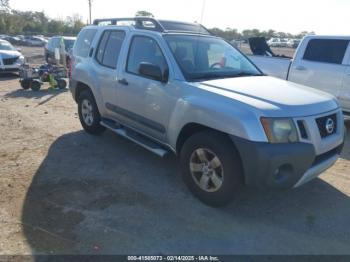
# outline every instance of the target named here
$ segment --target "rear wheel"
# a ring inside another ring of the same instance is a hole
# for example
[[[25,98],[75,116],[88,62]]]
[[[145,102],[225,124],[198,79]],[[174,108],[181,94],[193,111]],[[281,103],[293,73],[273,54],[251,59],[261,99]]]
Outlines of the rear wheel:
[[[186,141],[181,151],[180,158],[183,179],[193,194],[203,202],[208,205],[213,206],[222,206],[231,201],[238,192],[242,184],[243,173],[239,156],[234,147],[233,143],[224,135],[218,132],[207,130],[194,135]]]
[[[91,91],[85,90],[79,95],[78,102],[78,112],[80,121],[85,131],[91,134],[96,135],[101,134],[106,129],[100,124],[101,118],[100,114],[99,112],[93,95]]]
[[[39,91],[41,87],[41,83],[39,81],[35,80],[34,79],[31,83],[30,88],[34,91]]]

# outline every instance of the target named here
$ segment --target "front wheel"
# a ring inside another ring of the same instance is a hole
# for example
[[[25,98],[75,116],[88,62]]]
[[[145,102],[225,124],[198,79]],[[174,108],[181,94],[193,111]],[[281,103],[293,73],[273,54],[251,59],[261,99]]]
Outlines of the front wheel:
[[[101,134],[104,130],[105,132],[105,127],[104,127],[100,124],[101,118],[98,108],[93,95],[90,91],[87,90],[82,92],[79,96],[78,101],[78,112],[80,121],[85,131],[91,134],[96,135]]]
[[[243,173],[239,156],[234,147],[234,145],[230,139],[221,133],[209,130],[195,134],[186,141],[181,151],[180,157],[181,167],[183,179],[192,193],[203,202],[208,205],[217,207],[225,205],[231,201],[238,192],[242,184]]]

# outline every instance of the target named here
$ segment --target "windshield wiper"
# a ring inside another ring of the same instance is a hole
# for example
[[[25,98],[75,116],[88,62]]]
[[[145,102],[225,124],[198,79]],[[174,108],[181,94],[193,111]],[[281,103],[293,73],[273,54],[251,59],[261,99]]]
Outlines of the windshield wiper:
[[[191,80],[204,80],[219,79],[230,78],[248,76],[261,76],[264,74],[256,73],[241,72],[236,74],[213,73],[207,73],[190,77]]]
[[[231,77],[236,77],[251,76],[263,76],[263,74],[259,73],[252,73],[244,72],[240,72],[240,73],[232,75]]]

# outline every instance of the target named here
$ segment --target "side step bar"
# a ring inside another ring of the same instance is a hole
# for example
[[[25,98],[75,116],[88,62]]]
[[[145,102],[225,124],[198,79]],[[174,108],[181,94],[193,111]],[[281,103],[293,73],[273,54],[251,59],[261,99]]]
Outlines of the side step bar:
[[[112,121],[104,120],[100,122],[101,125],[109,129],[115,133],[139,145],[144,148],[161,157],[164,157],[169,151],[161,147],[158,143],[154,142],[150,139],[136,132],[126,128],[122,126],[117,123],[115,123]]]

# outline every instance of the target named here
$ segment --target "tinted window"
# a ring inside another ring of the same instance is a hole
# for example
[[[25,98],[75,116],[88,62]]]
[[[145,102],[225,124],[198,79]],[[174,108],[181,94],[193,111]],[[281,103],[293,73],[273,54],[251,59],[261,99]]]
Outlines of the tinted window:
[[[103,58],[105,47],[106,44],[110,33],[110,31],[106,31],[104,32],[99,44],[98,48],[96,52],[96,60],[100,63],[102,64]]]
[[[76,40],[70,39],[64,39],[64,42],[65,48],[67,51],[73,48],[75,41]]]
[[[338,40],[318,39],[310,40],[306,49],[303,59],[312,61],[338,64],[342,63],[344,56],[346,50],[349,42],[348,40]]]
[[[96,30],[94,29],[85,29],[79,34],[77,42],[74,49],[74,54],[77,56],[83,57],[87,57],[89,53],[92,42],[94,37],[96,33]]]
[[[125,37],[125,33],[122,31],[105,31],[100,41],[98,49],[96,55],[96,60],[101,64],[108,67],[112,68],[116,68],[116,66],[122,45],[123,41]]]
[[[135,74],[139,74],[139,68],[140,64],[144,62],[153,64],[159,66],[164,73],[167,68],[167,64],[165,59],[158,44],[152,38],[140,36],[133,37],[133,40],[129,52],[127,67],[127,71]]]

